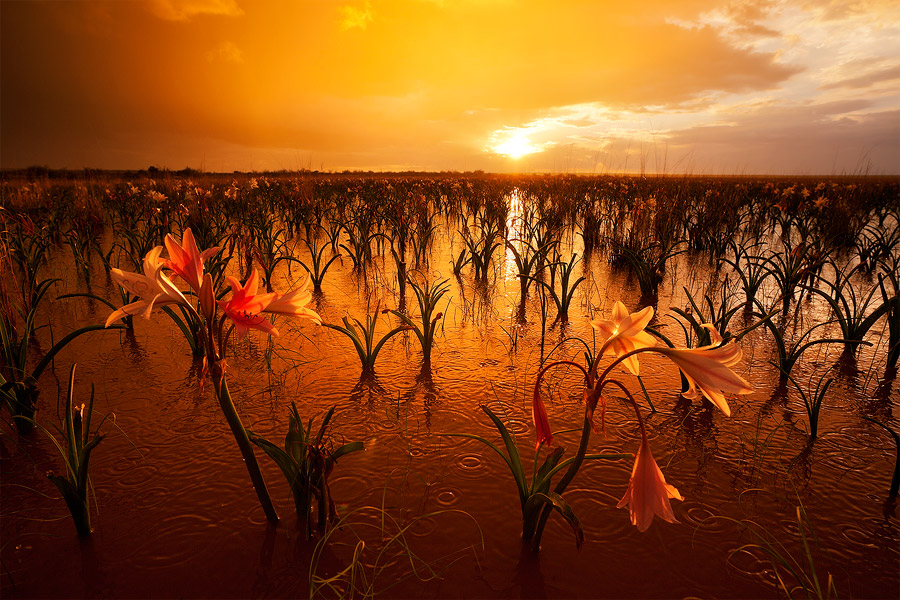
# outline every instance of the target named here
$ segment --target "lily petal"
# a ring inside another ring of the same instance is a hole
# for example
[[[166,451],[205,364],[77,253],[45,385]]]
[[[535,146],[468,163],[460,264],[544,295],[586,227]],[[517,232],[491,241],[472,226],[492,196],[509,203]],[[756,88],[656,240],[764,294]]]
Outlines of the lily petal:
[[[671,523],[677,522],[669,499],[684,500],[675,487],[666,483],[664,475],[652,455],[647,437],[643,437],[635,461],[628,487],[625,494],[618,504],[617,508],[628,506],[632,524],[636,525],[639,531],[643,532],[648,529],[653,520],[654,516],[659,516],[664,520]]]

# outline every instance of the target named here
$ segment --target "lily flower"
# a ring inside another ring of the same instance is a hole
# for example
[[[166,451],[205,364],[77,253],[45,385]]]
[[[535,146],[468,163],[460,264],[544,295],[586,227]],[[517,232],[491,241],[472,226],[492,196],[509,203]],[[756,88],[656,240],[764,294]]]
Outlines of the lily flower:
[[[655,351],[665,355],[678,366],[688,383],[688,390],[682,393],[685,398],[694,399],[702,395],[720,409],[726,416],[730,416],[730,409],[725,399],[725,393],[742,394],[752,393],[753,389],[748,382],[738,375],[730,368],[740,362],[742,355],[741,349],[735,344],[733,339],[724,344],[716,346],[707,346],[691,349],[680,349],[664,347],[656,348]]]
[[[148,319],[153,308],[158,305],[175,303],[190,306],[186,298],[161,270],[163,263],[159,257],[162,250],[162,246],[157,246],[146,255],[143,262],[143,274],[123,271],[116,268],[110,270],[111,275],[121,287],[140,299],[116,310],[108,318],[106,322],[107,327],[116,321],[128,315],[140,315]]]
[[[591,320],[591,325],[603,336],[602,357],[610,349],[618,358],[635,350],[656,346],[655,339],[648,333],[644,329],[654,315],[653,307],[647,307],[640,311],[629,314],[624,304],[617,300],[613,307],[611,320]],[[639,375],[639,364],[636,356],[630,356],[622,362],[633,375]]]
[[[549,447],[553,441],[553,437],[546,408],[541,398],[539,389],[540,381],[539,378],[535,385],[533,397],[532,415],[536,433],[536,451],[543,442]]]
[[[182,237],[182,241],[180,245],[171,234],[167,235],[164,241],[170,257],[164,264],[186,281],[191,288],[199,293],[203,278],[203,263],[205,259],[216,254],[220,247],[214,247],[200,252],[190,228],[185,228]]]
[[[311,279],[308,274],[303,283],[297,288],[282,295],[278,295],[264,308],[264,312],[294,316],[299,316],[307,318],[320,325],[322,324],[322,319],[316,312],[306,306],[312,298],[312,293],[308,290]]]
[[[257,329],[272,335],[279,335],[278,331],[265,317],[260,314],[277,297],[276,293],[257,294],[259,280],[258,271],[254,268],[250,276],[243,286],[238,279],[231,276],[226,278],[232,289],[232,295],[230,299],[217,301],[227,316],[233,321],[238,339],[244,338],[250,329]]]
[[[670,499],[683,500],[683,498],[675,487],[666,483],[664,476],[652,455],[647,437],[643,434],[640,448],[637,453],[629,484],[625,494],[618,504],[617,508],[628,506],[632,524],[637,526],[638,530],[643,532],[648,529],[653,520],[654,516],[659,516],[666,521],[672,523],[677,522],[670,504]]]

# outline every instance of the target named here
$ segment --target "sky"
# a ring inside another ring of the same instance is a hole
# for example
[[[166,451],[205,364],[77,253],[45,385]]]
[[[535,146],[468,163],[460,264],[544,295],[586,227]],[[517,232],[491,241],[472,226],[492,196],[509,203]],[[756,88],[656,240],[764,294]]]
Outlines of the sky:
[[[852,174],[900,174],[900,10],[896,0],[607,1],[603,0],[139,0],[85,1],[0,0],[0,167],[199,169],[208,172],[284,170],[392,170],[510,172],[825,175]]]

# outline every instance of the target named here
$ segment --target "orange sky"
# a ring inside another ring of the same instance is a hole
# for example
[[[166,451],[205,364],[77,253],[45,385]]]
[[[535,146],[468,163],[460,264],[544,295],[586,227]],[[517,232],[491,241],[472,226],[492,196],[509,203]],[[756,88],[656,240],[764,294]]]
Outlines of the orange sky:
[[[34,2],[0,1],[2,80],[0,111],[0,167],[45,165],[56,168],[192,168],[210,171],[297,169],[450,170],[591,172],[748,173],[791,174],[900,173],[900,15],[895,0],[835,2],[829,0],[736,2],[645,0],[639,3],[580,0],[139,0]]]

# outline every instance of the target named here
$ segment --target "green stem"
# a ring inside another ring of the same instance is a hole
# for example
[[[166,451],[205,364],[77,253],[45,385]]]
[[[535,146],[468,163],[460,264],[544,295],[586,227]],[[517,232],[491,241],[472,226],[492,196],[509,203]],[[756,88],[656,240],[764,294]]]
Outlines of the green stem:
[[[589,409],[586,403],[585,411],[585,415],[581,438],[578,449],[572,463],[560,481],[558,482],[554,491],[558,494],[562,493],[577,473],[583,463],[590,437],[591,429],[591,419],[588,413]],[[536,553],[539,551],[541,538],[544,528],[552,510],[551,505],[545,505],[542,510],[537,524],[534,530],[532,546],[532,551]]]
[[[237,413],[229,392],[224,372],[213,373],[213,379],[216,390],[216,395],[221,409],[226,418],[242,454],[252,482],[267,519],[274,523],[279,520],[269,495],[247,433]],[[212,365],[214,371],[223,368],[218,365]]]

